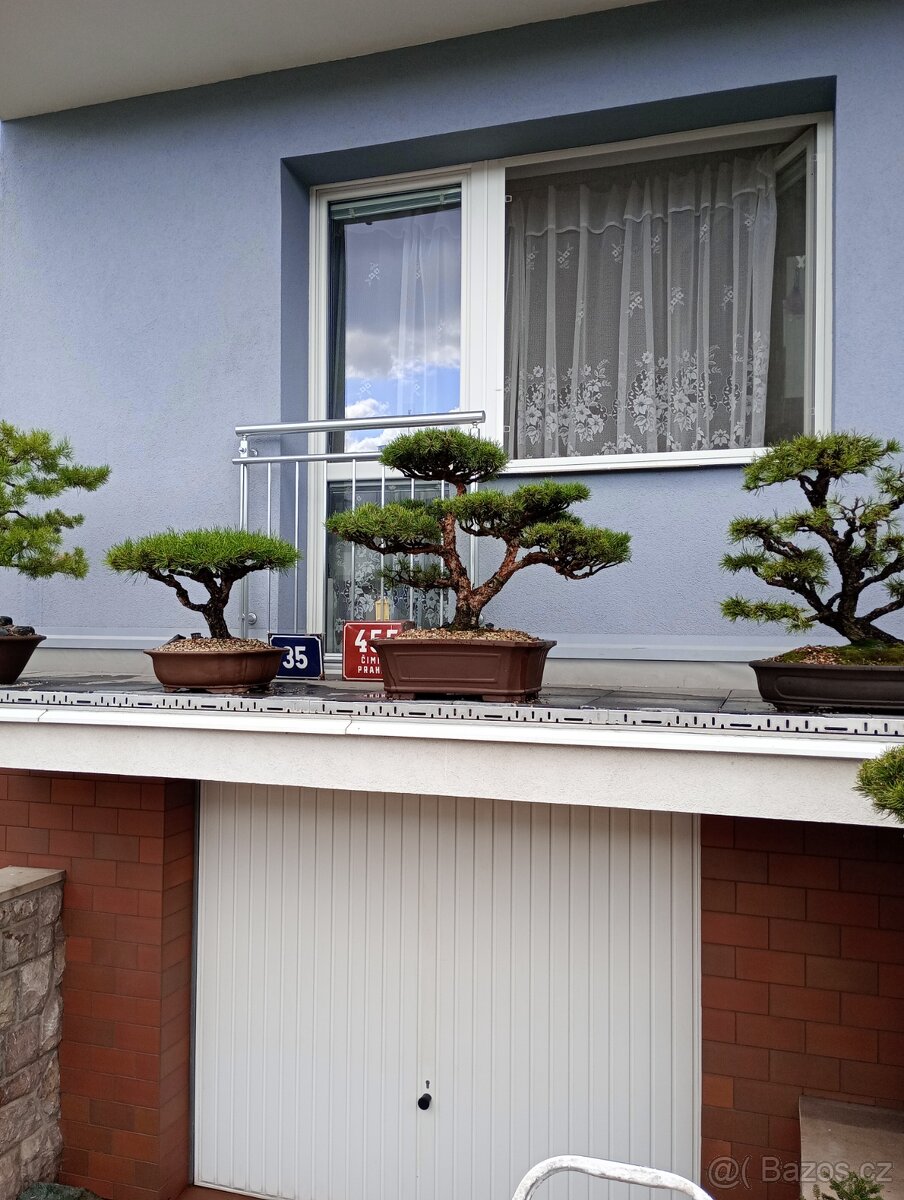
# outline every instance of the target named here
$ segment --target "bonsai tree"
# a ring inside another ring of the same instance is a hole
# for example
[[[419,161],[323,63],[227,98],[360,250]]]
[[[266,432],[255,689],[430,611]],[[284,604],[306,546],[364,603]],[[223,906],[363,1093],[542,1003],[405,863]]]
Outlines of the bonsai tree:
[[[508,460],[501,446],[458,431],[430,429],[399,436],[384,448],[380,461],[411,479],[448,483],[456,493],[444,499],[406,501],[382,506],[370,503],[330,516],[325,527],[336,536],[387,556],[403,556],[390,563],[383,574],[389,586],[406,585],[419,590],[445,589],[455,595],[455,612],[449,628],[457,633],[478,630],[483,609],[515,574],[526,567],[545,564],[567,579],[587,578],[630,558],[630,535],[585,525],[569,510],[574,503],[587,499],[590,493],[584,484],[546,481],[521,486],[508,493],[497,490],[468,491],[470,485],[497,478]],[[494,537],[503,543],[502,559],[497,569],[479,584],[471,579],[457,541],[458,530],[476,537]],[[411,564],[408,556],[439,561]]]
[[[63,532],[82,525],[84,515],[67,513],[56,507],[45,507],[43,502],[52,501],[68,490],[97,491],[109,477],[109,466],[88,467],[74,463],[71,444],[65,438],[56,442],[49,432],[42,430],[23,430],[6,421],[0,421],[0,566],[11,568],[32,579],[44,578],[59,574],[80,578],[86,576],[88,564],[83,548],[63,549]]]
[[[814,1185],[813,1192],[814,1200],[881,1200],[883,1192],[883,1185],[874,1177],[856,1172],[850,1171],[846,1175],[829,1181],[830,1192],[822,1191],[818,1184]]]
[[[900,823],[904,823],[904,746],[890,748],[877,757],[865,760],[858,771],[856,788],[859,792],[871,800],[878,811],[890,815]]]
[[[723,558],[722,567],[732,573],[747,571],[769,586],[797,596],[804,604],[788,600],[766,601],[734,596],[721,603],[727,619],[782,623],[789,632],[805,632],[820,623],[853,643],[873,642],[896,648],[901,641],[875,622],[904,608],[904,537],[896,517],[904,502],[904,471],[889,460],[901,450],[897,441],[844,432],[815,436],[802,436],[776,446],[745,467],[743,487],[752,493],[776,484],[794,482],[802,489],[805,505],[784,515],[740,517],[730,523],[729,538],[742,549]],[[873,485],[872,494],[860,496],[838,486],[856,476],[868,477]],[[876,586],[884,589],[886,598],[870,607],[865,594]]]
[[[294,567],[299,558],[298,550],[286,541],[260,533],[231,528],[209,528],[181,532],[172,530],[134,540],[129,539],[111,547],[106,556],[107,565],[113,570],[135,576],[142,575],[171,587],[183,606],[204,616],[212,639],[231,639],[225,614],[233,585],[248,574],[261,569],[283,571]],[[186,580],[197,584],[207,592],[207,598],[202,602],[194,601],[185,584]]]

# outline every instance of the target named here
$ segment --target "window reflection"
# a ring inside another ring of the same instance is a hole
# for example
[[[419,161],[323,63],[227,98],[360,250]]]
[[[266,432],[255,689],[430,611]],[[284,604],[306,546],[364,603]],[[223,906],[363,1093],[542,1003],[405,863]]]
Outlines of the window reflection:
[[[415,415],[456,410],[460,404],[461,212],[457,188],[450,194],[425,193],[405,198],[409,209],[398,211],[398,198],[331,205],[331,347],[330,416],[350,418]],[[348,432],[335,448],[364,453],[378,450],[394,435],[394,431],[374,429]]]

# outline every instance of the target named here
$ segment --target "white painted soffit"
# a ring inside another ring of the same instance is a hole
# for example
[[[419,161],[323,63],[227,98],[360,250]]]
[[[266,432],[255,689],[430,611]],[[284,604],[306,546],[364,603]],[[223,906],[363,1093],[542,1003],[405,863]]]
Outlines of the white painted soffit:
[[[0,705],[0,768],[199,779],[220,782],[568,804],[871,825],[888,825],[854,789],[859,763],[896,743],[880,737],[803,736],[591,726],[550,726],[323,715],[107,709]]]
[[[649,0],[464,0],[245,0],[0,0],[0,120],[8,119],[233,79],[275,70],[354,57],[387,50],[651,1]]]

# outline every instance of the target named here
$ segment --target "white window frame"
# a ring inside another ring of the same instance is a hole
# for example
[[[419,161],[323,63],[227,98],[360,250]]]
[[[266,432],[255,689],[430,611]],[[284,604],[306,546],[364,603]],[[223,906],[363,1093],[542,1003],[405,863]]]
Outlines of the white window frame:
[[[490,172],[488,162],[449,168],[375,178],[334,186],[312,188],[310,210],[310,268],[308,421],[319,421],[328,418],[329,340],[329,204],[340,201],[417,189],[438,189],[455,185],[461,188],[462,234],[461,295],[461,408],[466,408],[465,396],[475,396],[475,408],[486,411],[489,419],[480,432],[495,438],[501,434],[501,415],[494,425],[490,413],[503,405],[502,338],[491,337],[486,320],[487,307],[504,309],[504,267],[500,270],[490,250],[495,239],[504,247],[504,171]],[[343,463],[326,464],[311,463],[308,469],[307,572],[307,608],[309,629],[322,628],[325,611],[324,583],[326,576],[324,523],[326,490],[330,481],[349,481],[349,467]],[[380,478],[381,468],[377,463],[359,463],[354,476],[359,483]],[[315,454],[328,452],[327,434],[309,434],[308,450]],[[498,394],[490,403],[484,394],[485,380],[498,376]],[[489,217],[498,212],[498,229],[493,229]],[[494,288],[499,290],[499,297],[489,297]],[[498,364],[488,361],[498,352]]]
[[[808,193],[812,218],[808,262],[813,264],[808,372],[811,383],[813,432],[829,432],[832,421],[832,240],[833,114],[822,112],[696,130],[594,146],[473,163],[436,170],[392,175],[312,188],[310,211],[309,375],[307,419],[314,421],[327,418],[329,355],[328,334],[329,206],[332,202],[410,190],[460,185],[462,198],[461,409],[487,411],[483,434],[504,444],[504,277],[506,172],[579,161],[596,166],[686,152],[704,152],[729,146],[755,145],[779,139],[783,130],[809,126]],[[727,449],[543,458],[511,460],[505,473],[515,475],[589,474],[612,471],[742,465],[754,460],[763,449]],[[308,612],[314,628],[324,609],[325,548],[323,535],[324,501],[328,479],[349,479],[346,465],[309,465],[308,541]],[[361,463],[356,474],[360,482],[378,477],[379,467]],[[310,437],[310,452],[323,453],[328,448],[325,434]]]

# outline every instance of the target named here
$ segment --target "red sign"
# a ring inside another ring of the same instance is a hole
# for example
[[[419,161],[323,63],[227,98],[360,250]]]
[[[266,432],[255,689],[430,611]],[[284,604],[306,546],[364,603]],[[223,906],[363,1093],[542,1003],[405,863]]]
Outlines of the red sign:
[[[375,649],[370,646],[370,638],[390,638],[395,636],[403,629],[403,621],[389,622],[370,621],[372,622],[345,622],[343,629],[342,658],[342,674],[344,680],[381,680],[382,676],[379,657]]]

